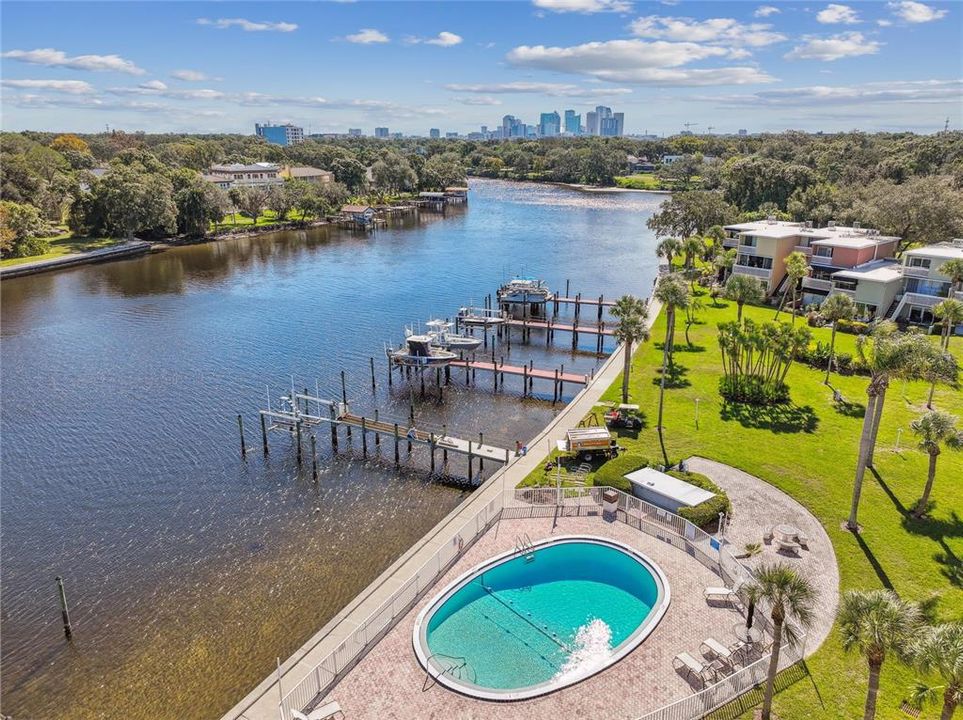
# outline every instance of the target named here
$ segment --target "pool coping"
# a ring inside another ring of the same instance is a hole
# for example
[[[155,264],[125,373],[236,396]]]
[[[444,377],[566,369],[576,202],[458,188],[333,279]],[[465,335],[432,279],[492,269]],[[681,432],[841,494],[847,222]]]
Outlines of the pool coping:
[[[497,554],[462,573],[426,603],[416,617],[412,633],[412,647],[419,664],[437,682],[450,690],[475,699],[499,702],[508,702],[529,699],[546,695],[571,687],[612,667],[638,648],[658,626],[668,610],[671,600],[671,589],[667,578],[660,566],[643,553],[622,542],[594,535],[561,535],[540,540],[525,548],[525,552],[553,545],[579,541],[614,547],[643,565],[657,581],[658,595],[649,613],[636,629],[624,640],[602,666],[589,672],[577,673],[567,680],[556,682],[552,679],[514,691],[497,691],[467,682],[457,681],[442,672],[433,675],[431,671],[440,669],[431,664],[432,655],[427,655],[427,619],[445,602],[478,575],[507,561],[521,553],[517,548]]]

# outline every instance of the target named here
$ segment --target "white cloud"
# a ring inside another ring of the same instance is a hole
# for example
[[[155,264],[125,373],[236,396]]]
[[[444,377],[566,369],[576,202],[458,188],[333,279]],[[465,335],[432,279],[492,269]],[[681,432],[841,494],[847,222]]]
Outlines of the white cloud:
[[[377,29],[369,28],[364,28],[355,34],[347,35],[344,39],[351,43],[362,44],[372,44],[387,43],[391,40],[387,35]]]
[[[830,4],[818,13],[816,17],[817,21],[823,24],[856,24],[860,22],[858,14],[854,9],[846,5],[838,4]]]
[[[247,32],[292,32],[298,29],[298,25],[290,22],[254,21],[242,18],[220,18],[216,19],[200,18],[195,22],[200,25],[210,26],[220,29],[227,29],[233,27],[238,27]]]
[[[6,79],[2,81],[2,86],[21,89],[42,90],[64,93],[75,95],[90,94],[96,92],[94,87],[85,81],[73,80],[48,80],[26,79]]]
[[[889,27],[893,25],[892,21],[885,19],[879,19],[876,21],[878,26],[883,27]]]
[[[587,14],[607,12],[630,12],[632,8],[631,3],[624,0],[532,0],[535,6],[542,9],[562,13],[573,12]]]
[[[462,84],[456,83],[444,85],[446,89],[459,92],[487,94],[542,94],[554,97],[593,97],[631,94],[632,90],[627,88],[595,87],[590,88],[572,84],[556,83],[515,81],[517,82],[486,84]]]
[[[108,55],[82,55],[70,57],[65,52],[50,48],[42,48],[27,51],[23,50],[13,50],[2,53],[0,57],[12,59],[31,64],[53,67],[65,67],[78,70],[114,72],[137,75],[145,74],[145,70],[137,66],[131,61],[114,54]]]
[[[473,106],[495,106],[502,105],[502,101],[493,97],[485,95],[481,95],[477,96],[457,97],[456,101],[462,104]]]
[[[743,24],[733,18],[711,18],[701,21],[684,17],[644,16],[637,19],[630,24],[630,31],[638,37],[662,39],[681,42],[735,45],[754,47],[761,47],[786,40],[786,35],[772,31],[772,25],[761,23]]]
[[[211,89],[171,89],[165,83],[158,81],[149,81],[134,87],[108,87],[107,92],[113,95],[135,95],[161,97],[182,100],[219,100],[228,96],[223,92]]]
[[[760,91],[746,95],[710,96],[694,98],[701,101],[715,102],[734,107],[742,107],[761,105],[783,107],[816,107],[828,105],[908,104],[954,103],[963,91],[963,80],[890,81],[869,83],[851,86],[814,86]]]
[[[173,78],[187,82],[201,82],[213,79],[203,72],[186,69],[174,71],[170,74]]]
[[[877,54],[882,46],[880,42],[867,39],[859,32],[849,32],[824,38],[813,36],[803,36],[803,44],[797,46],[783,57],[789,60],[810,60],[833,61],[849,57]]]
[[[772,6],[761,6],[754,11],[754,16],[764,18],[781,12],[779,8]]]
[[[150,90],[161,91],[166,90],[168,86],[163,82],[159,80],[151,80],[140,84],[139,87],[145,89]]]
[[[647,42],[640,40],[614,40],[603,42],[592,42],[570,47],[518,46],[508,53],[507,60],[514,65],[589,76],[605,81],[660,86],[691,86],[759,83],[775,81],[770,75],[754,67],[725,67],[700,69],[676,69],[683,65],[700,60],[728,56],[729,49],[688,42]]]
[[[446,31],[442,31],[434,38],[425,40],[425,43],[428,44],[446,47],[457,45],[463,42],[463,38],[457,34]]]
[[[937,9],[920,2],[913,0],[898,0],[893,2],[889,2],[888,6],[896,16],[905,21],[911,23],[923,23],[937,20],[943,17],[947,14],[947,10],[943,9]]]

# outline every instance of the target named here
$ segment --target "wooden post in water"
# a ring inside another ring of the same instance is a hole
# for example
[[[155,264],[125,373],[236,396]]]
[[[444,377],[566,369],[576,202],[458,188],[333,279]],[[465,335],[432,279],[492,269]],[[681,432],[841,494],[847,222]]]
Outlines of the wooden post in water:
[[[570,281],[568,278],[566,281],[566,285],[565,296],[566,298],[570,297],[569,293],[570,287]]]
[[[472,446],[472,442],[470,439],[468,442],[468,479],[470,484],[472,479],[473,461]]]
[[[527,364],[523,366],[523,397],[527,395],[528,381],[528,366]]]
[[[297,461],[299,468],[302,466],[303,462],[302,435],[301,430],[301,421],[299,420],[295,423],[296,431],[297,455]]]
[[[375,443],[376,447],[380,447],[380,434],[377,429],[374,432],[375,439]],[[375,408],[375,414],[374,419],[376,423],[376,428],[377,428],[377,424],[379,421],[379,411]]]
[[[600,323],[602,321],[603,313],[603,307],[604,295],[600,295],[598,301],[598,309],[597,318]]]
[[[373,392],[376,391],[376,386],[375,365],[373,357],[369,357],[370,365],[371,383]]]
[[[262,435],[263,454],[266,456],[269,454],[269,450],[267,430],[265,417],[263,413],[260,416],[260,420]]]
[[[319,478],[318,464],[316,446],[316,436],[313,432],[310,437],[311,442],[312,464],[312,476],[314,483],[317,483]]]
[[[425,395],[425,389],[424,372],[423,368],[419,368],[420,388],[420,395],[423,399]]]
[[[241,454],[242,458],[246,459],[246,449],[244,433],[242,415],[238,413],[237,418],[240,436],[240,444]]]
[[[344,369],[341,372],[342,395],[344,410],[346,414],[348,411],[348,403],[346,387],[346,375]],[[352,434],[352,430],[351,425],[346,425],[346,435],[350,441]]]
[[[553,405],[558,401],[559,381],[559,372],[557,367],[554,372],[553,397]]]
[[[337,427],[336,416],[334,405],[329,405],[329,409],[331,430],[331,439],[333,451],[337,453],[338,447]]]
[[[399,444],[399,428],[397,423],[394,423],[393,429],[394,439],[394,451],[395,463],[396,467],[400,465]]]
[[[435,437],[432,431],[430,434],[430,470],[433,475],[435,472],[435,452],[436,448],[435,443]]]
[[[62,616],[63,626],[65,636],[68,641],[72,639],[72,629],[69,614],[63,580],[61,576],[57,576],[56,579]]]
[[[483,471],[484,467],[483,460],[483,456],[479,455],[479,472]],[[482,432],[479,432],[479,448],[484,444],[484,437]]]
[[[362,416],[361,419],[362,446],[363,452],[363,457],[367,457],[368,451],[366,429],[366,418]]]
[[[393,368],[390,356],[388,359],[387,371],[388,369],[388,384],[389,388],[393,385]]]
[[[443,447],[443,470],[447,472],[448,462],[448,452],[447,448]],[[443,425],[443,438],[447,436],[447,425]]]

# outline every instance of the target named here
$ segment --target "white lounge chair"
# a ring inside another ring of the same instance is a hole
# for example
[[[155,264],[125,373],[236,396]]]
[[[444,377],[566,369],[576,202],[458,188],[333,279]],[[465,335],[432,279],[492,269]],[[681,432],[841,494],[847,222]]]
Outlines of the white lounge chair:
[[[799,544],[793,541],[788,541],[775,538],[773,542],[777,545],[777,552],[783,552],[794,555],[798,555]]]
[[[708,638],[701,644],[700,649],[705,654],[713,655],[721,660],[731,667],[733,663],[733,652],[728,648],[713,638]]]
[[[709,587],[704,589],[704,597],[707,602],[713,600],[735,604],[739,604],[740,600],[738,594],[738,587],[730,588],[719,586],[721,587]]]
[[[344,714],[338,702],[331,701],[316,708],[306,715],[297,710],[290,710],[293,720],[330,720],[336,717],[343,718]]]
[[[699,678],[703,685],[707,684],[706,674],[713,672],[709,663],[701,663],[686,652],[682,652],[673,658],[673,667],[675,670],[684,669],[690,674],[694,675]]]

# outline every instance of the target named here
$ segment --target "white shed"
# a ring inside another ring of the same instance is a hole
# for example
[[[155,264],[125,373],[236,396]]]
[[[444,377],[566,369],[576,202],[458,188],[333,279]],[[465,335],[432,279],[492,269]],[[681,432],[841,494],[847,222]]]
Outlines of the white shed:
[[[624,476],[632,483],[634,495],[647,502],[672,512],[677,512],[680,507],[689,507],[697,505],[713,497],[714,493],[654,469],[647,467],[632,472]]]

